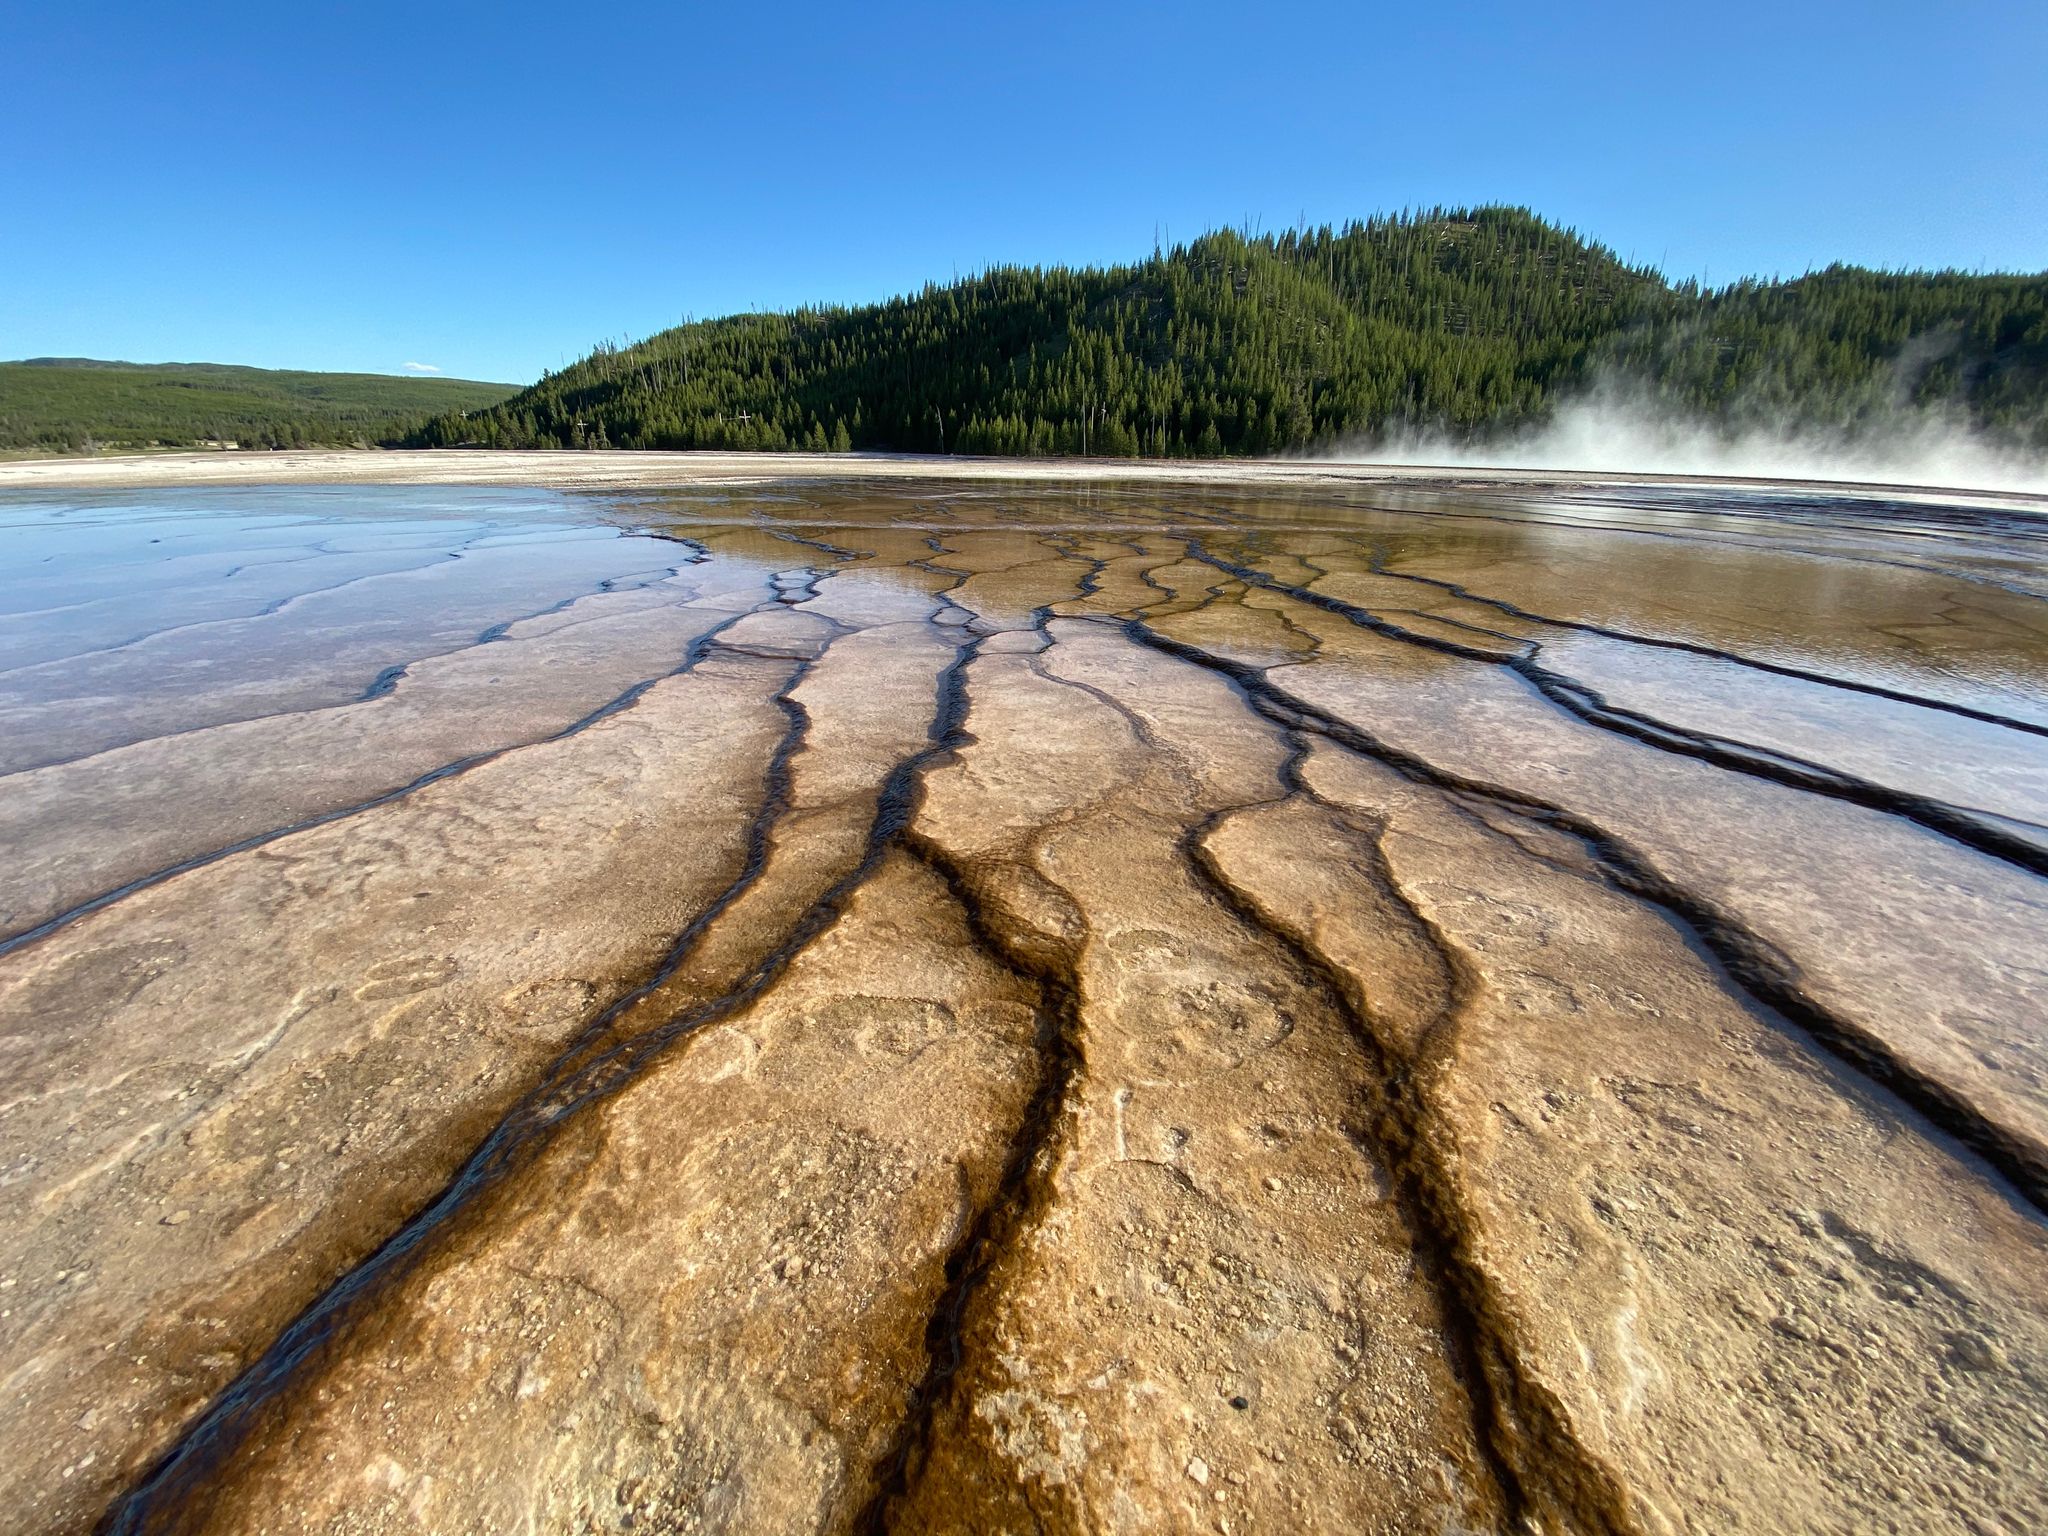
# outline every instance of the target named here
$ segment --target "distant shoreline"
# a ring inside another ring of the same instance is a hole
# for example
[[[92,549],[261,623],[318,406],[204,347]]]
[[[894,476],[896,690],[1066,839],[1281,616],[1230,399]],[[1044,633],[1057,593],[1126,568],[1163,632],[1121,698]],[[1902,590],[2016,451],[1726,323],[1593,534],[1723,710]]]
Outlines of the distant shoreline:
[[[1187,484],[1225,486],[1378,487],[1437,491],[1504,486],[1557,489],[1638,485],[1721,486],[1956,499],[2048,509],[2048,495],[1890,483],[1683,474],[1397,465],[1303,459],[1107,459],[979,457],[876,453],[586,451],[564,450],[309,450],[200,451],[0,460],[0,491],[265,485],[463,485],[612,490],[808,481],[971,481],[1052,484]]]

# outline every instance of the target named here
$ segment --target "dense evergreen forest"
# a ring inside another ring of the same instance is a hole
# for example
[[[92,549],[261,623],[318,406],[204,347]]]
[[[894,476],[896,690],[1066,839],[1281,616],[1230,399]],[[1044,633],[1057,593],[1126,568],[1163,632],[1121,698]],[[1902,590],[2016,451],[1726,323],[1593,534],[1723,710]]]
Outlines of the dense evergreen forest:
[[[443,415],[401,439],[409,446],[887,449],[987,454],[1268,455],[1418,429],[1477,436],[1527,424],[1594,378],[1625,377],[1642,396],[1725,422],[1869,424],[1904,405],[1944,407],[2012,441],[2048,447],[2048,275],[1893,274],[1838,266],[1788,282],[1747,281],[1719,290],[1674,284],[1522,209],[1435,210],[1281,234],[1216,232],[1133,265],[1106,269],[1003,268],[872,306],[742,315],[683,325],[630,345],[607,344],[493,409]]]
[[[244,447],[282,447],[394,440],[420,429],[436,414],[487,407],[515,393],[516,386],[444,378],[281,371],[213,364],[138,364],[69,358],[0,363],[0,448],[77,453],[99,447],[179,447],[232,442]]]

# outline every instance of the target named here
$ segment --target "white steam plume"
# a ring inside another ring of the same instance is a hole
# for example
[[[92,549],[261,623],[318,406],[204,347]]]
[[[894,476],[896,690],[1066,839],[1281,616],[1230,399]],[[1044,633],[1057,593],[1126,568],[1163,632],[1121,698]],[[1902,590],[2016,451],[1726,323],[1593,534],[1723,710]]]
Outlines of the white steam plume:
[[[1723,416],[1711,417],[1679,407],[1658,395],[1655,385],[1618,372],[1601,375],[1587,391],[1558,403],[1546,421],[1521,431],[1479,439],[1458,439],[1445,432],[1416,431],[1339,447],[1333,457],[1390,464],[1746,477],[1861,482],[2038,495],[2048,494],[2048,456],[1976,431],[1959,410],[1910,404],[1905,384],[1941,347],[1909,346],[1888,386],[1879,386],[1852,419],[1838,426],[1794,423],[1784,410],[1759,399],[1741,400]]]

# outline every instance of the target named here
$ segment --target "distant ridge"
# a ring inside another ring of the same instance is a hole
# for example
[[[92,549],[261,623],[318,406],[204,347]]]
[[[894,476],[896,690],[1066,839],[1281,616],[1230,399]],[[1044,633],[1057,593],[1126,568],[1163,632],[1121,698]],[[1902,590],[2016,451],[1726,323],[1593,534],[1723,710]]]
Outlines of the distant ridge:
[[[1520,207],[1431,210],[1278,235],[1222,230],[1124,267],[1005,267],[873,305],[748,314],[683,325],[627,346],[609,344],[492,409],[440,416],[404,438],[410,446],[886,449],[994,454],[1259,455],[1321,447],[1410,430],[1474,437],[1539,421],[1559,398],[1612,378],[1664,408],[1738,425],[1746,419],[1865,428],[1902,408],[1936,408],[2013,444],[2048,449],[2048,276],[1882,273],[1840,265],[1790,281],[1744,281],[1716,291],[1674,283]]]
[[[0,448],[75,452],[100,447],[179,447],[231,442],[247,447],[394,440],[441,413],[488,408],[517,392],[517,386],[439,377],[270,370],[211,363],[140,364],[96,359],[43,357],[0,363]]]

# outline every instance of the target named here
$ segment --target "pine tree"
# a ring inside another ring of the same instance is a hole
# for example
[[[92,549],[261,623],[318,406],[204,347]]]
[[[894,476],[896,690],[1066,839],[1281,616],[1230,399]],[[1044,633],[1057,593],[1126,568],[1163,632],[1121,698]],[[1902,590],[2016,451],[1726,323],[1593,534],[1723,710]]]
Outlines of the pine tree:
[[[1120,269],[1004,269],[873,306],[694,322],[624,348],[607,344],[482,419],[438,417],[404,439],[428,446],[486,439],[539,444],[606,441],[661,447],[870,447],[1009,454],[1266,454],[1416,426],[1478,433],[1534,419],[1605,370],[1621,370],[1678,407],[1732,420],[1751,412],[1798,420],[1868,422],[1896,395],[1957,412],[2014,440],[2048,444],[2048,278],[1884,273],[1837,267],[1788,283],[1741,283],[1716,292],[1664,279],[1519,209],[1438,210],[1255,239],[1225,230]]]

